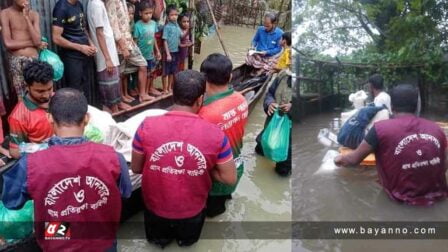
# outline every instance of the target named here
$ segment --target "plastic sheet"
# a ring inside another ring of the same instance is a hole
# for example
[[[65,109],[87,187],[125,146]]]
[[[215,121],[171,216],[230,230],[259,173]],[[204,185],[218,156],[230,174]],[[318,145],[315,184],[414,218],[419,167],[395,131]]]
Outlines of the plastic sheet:
[[[324,157],[322,161],[322,163],[318,170],[314,173],[314,175],[323,174],[328,174],[334,172],[334,171],[339,168],[334,164],[334,158],[339,155],[339,152],[335,150],[328,150]]]
[[[336,135],[327,128],[324,128],[320,130],[317,137],[319,142],[324,145],[328,147],[337,146],[339,145],[337,141],[337,135]]]

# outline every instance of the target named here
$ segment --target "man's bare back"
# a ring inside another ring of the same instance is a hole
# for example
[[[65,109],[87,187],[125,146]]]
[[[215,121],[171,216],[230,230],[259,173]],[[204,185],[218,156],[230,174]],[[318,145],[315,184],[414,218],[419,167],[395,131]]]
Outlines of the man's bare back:
[[[39,17],[37,12],[29,10],[28,15],[29,22],[31,22],[32,27],[30,27],[23,11],[18,10],[14,5],[1,12],[1,19],[3,39],[8,50],[11,54],[17,56],[36,57],[38,56],[38,52],[37,48],[41,45],[36,38],[38,33],[40,38]],[[34,36],[34,42],[33,39],[33,34]]]

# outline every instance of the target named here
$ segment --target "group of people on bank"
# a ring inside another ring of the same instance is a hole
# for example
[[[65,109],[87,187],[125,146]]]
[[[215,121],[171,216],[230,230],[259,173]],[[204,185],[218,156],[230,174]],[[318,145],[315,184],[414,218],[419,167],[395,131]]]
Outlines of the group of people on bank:
[[[174,74],[184,69],[184,62],[191,46],[189,16],[183,13],[180,17],[176,6],[167,6],[163,0],[128,0],[90,0],[86,10],[79,0],[59,0],[53,9],[52,30],[52,40],[58,47],[58,53],[65,67],[64,76],[60,83],[64,87],[74,88],[82,92],[87,98],[89,104],[96,104],[95,94],[99,93],[104,111],[116,112],[120,109],[128,109],[135,98],[129,94],[137,96],[140,102],[151,100],[160,95],[170,93]],[[16,94],[18,102],[8,118],[9,128],[9,146],[0,147],[1,154],[15,158],[20,156],[20,144],[28,142],[40,144],[54,133],[44,117],[53,88],[52,76],[42,68],[42,76],[36,76],[32,73],[44,63],[35,63],[39,56],[39,51],[48,45],[41,37],[39,13],[30,9],[30,2],[26,0],[14,0],[11,6],[1,11],[2,38],[8,53],[8,58],[11,86]],[[154,88],[153,81],[158,76],[163,76],[163,88],[162,92]],[[0,100],[0,114],[5,116],[6,112],[3,102]],[[33,80],[40,81],[45,87],[39,87],[32,84]],[[0,139],[4,143],[3,130],[0,131]],[[24,71],[29,67],[28,76]],[[132,85],[138,81],[139,85]]]
[[[127,109],[136,95],[140,102],[149,101],[160,95],[170,93],[172,89],[173,74],[185,68],[184,62],[192,45],[190,34],[189,16],[184,13],[179,16],[179,11],[175,5],[166,6],[164,0],[90,0],[86,9],[79,0],[59,0],[54,7],[52,23],[52,40],[58,47],[58,53],[65,67],[62,86],[75,88],[83,92],[87,97],[89,104],[93,104],[98,92],[104,110],[116,112],[120,109]],[[12,6],[2,11],[1,18],[3,40],[9,55],[9,67],[15,92],[20,102],[26,91],[26,85],[22,75],[24,66],[32,60],[38,58],[40,49],[46,48],[47,43],[41,38],[39,13],[30,9],[29,0],[14,0]],[[163,87],[162,93],[153,87],[153,80],[162,75]]]

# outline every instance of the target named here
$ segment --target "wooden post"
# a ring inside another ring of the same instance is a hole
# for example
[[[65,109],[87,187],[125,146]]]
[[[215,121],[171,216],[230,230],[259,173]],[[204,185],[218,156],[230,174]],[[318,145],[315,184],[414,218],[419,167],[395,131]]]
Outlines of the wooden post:
[[[217,23],[209,0],[206,0],[207,4],[213,20],[214,24],[216,28],[216,33],[217,31],[218,38],[226,56],[229,57],[228,51],[227,50],[224,44],[220,33],[219,28]]]
[[[278,26],[282,27],[280,25],[280,19],[283,12],[283,10],[284,0],[281,0],[280,6],[279,7],[279,11],[277,15],[277,20],[278,24],[277,22]]]
[[[188,69],[192,69],[193,67],[194,62],[193,58],[194,54],[195,34],[196,26],[196,16],[194,11],[191,11],[190,24],[192,24],[192,26],[190,28],[190,34],[191,42],[193,43],[193,47],[190,47],[188,51]],[[194,0],[189,0],[188,7],[191,10],[195,10],[195,7]]]
[[[340,85],[340,69],[338,69],[337,78],[337,87],[338,103],[338,108],[339,106],[342,110],[341,100]]]
[[[319,113],[323,112],[322,111],[322,80],[322,64],[320,63],[318,64],[319,80],[320,80],[318,86],[318,101]]]
[[[297,53],[295,57],[294,67],[295,65],[295,75],[296,77],[293,92],[295,92],[295,95],[293,96],[292,107],[292,117],[293,121],[297,122],[301,121],[300,120],[303,116],[305,114],[303,110],[304,109],[303,102],[300,96],[300,57]]]

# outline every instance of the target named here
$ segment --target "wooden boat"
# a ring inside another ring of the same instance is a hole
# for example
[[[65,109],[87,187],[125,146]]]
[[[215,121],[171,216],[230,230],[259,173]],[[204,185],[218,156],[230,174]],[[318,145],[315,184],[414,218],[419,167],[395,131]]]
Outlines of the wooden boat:
[[[125,121],[127,119],[145,110],[158,108],[163,109],[168,109],[173,105],[172,94],[157,97],[155,100],[134,105],[132,108],[125,111],[121,111],[112,115],[117,122]],[[129,199],[123,199],[122,205],[121,222],[125,221],[143,209],[143,203],[141,195],[141,188],[135,189]],[[269,75],[264,82],[242,90],[237,90],[246,97],[249,105],[249,113],[252,112],[256,104],[264,94],[273,76]],[[0,251],[39,251],[36,241],[33,237],[28,237],[11,244],[4,246],[0,246]],[[230,84],[234,87],[241,83],[255,77],[251,75],[254,69],[252,67],[245,65],[241,65],[232,71],[233,79]],[[0,167],[0,188],[3,184],[1,175],[12,167],[16,161],[9,161],[6,166]],[[0,189],[0,196],[1,194],[1,188]]]
[[[117,122],[124,121],[129,118],[145,110],[150,109],[167,109],[173,105],[172,94],[168,94],[166,95],[162,95],[151,101],[140,103],[139,104],[135,103],[130,109],[117,112],[112,115]],[[269,75],[266,80],[258,85],[244,89],[245,90],[237,90],[245,96],[249,104],[249,112],[251,112],[255,106],[257,102],[263,95],[273,75]],[[240,83],[244,82],[255,77],[251,75],[254,71],[254,68],[245,64],[244,64],[232,70],[232,77],[231,86],[235,87]]]

